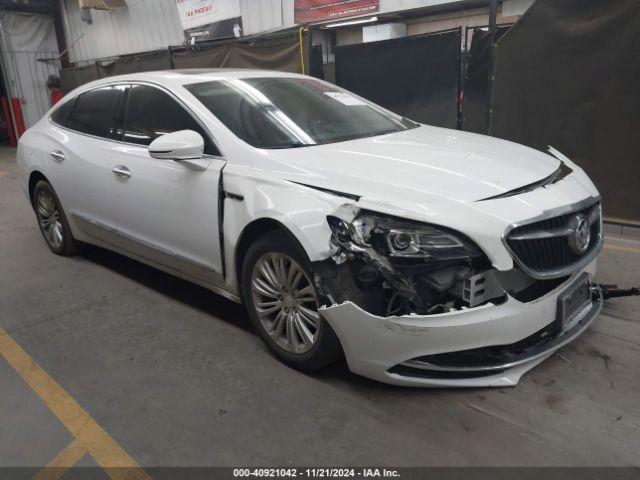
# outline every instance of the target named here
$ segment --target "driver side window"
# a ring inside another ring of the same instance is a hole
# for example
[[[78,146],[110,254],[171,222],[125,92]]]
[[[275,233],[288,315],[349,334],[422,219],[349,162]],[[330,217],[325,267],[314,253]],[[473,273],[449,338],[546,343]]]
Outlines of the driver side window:
[[[186,129],[198,132],[204,138],[204,153],[210,155],[221,155],[209,136],[193,117],[174,99],[166,93],[157,88],[146,85],[133,85],[129,91],[123,137],[123,141],[147,146],[154,140],[164,134]]]

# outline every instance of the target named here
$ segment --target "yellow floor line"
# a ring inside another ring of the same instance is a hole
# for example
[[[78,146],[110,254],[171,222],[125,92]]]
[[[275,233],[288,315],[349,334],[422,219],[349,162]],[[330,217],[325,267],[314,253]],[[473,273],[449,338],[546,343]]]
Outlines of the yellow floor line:
[[[640,248],[636,248],[632,247],[613,244],[609,243],[605,243],[604,246],[605,249],[616,251],[634,253],[640,253]]]
[[[78,439],[76,439],[71,443],[50,461],[48,465],[43,468],[37,475],[33,477],[33,480],[57,480],[65,474],[69,468],[73,467],[84,455],[88,453],[86,449],[80,443]]]
[[[5,171],[0,171],[0,177],[2,177],[8,175],[9,172]]]
[[[62,387],[58,384],[0,327],[0,353],[34,391],[63,424],[75,438],[77,445],[86,450],[113,480],[128,479],[142,479],[146,480],[151,478],[117,443]]]

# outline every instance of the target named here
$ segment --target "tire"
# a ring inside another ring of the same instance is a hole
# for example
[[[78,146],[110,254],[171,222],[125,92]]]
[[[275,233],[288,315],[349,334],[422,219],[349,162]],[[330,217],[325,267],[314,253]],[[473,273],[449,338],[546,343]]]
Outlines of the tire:
[[[304,371],[318,370],[336,361],[342,354],[340,343],[333,329],[317,312],[319,296],[313,281],[314,276],[306,252],[283,231],[272,231],[258,238],[248,250],[242,266],[241,287],[244,304],[252,323],[264,341],[277,358],[293,368]],[[288,288],[283,278],[289,278]],[[286,274],[280,275],[283,270]]]
[[[81,244],[74,239],[65,214],[58,198],[51,185],[46,180],[41,180],[35,185],[33,196],[33,204],[39,228],[46,243],[50,250],[55,254],[63,256],[70,256],[79,252]]]

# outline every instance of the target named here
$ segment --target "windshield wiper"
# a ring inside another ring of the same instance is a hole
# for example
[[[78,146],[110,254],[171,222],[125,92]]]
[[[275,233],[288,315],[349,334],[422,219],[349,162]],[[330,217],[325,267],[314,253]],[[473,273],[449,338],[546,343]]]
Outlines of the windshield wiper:
[[[292,143],[281,144],[277,145],[263,146],[257,148],[274,149],[282,149],[297,148],[306,147],[314,144],[306,144],[299,142],[290,142]]]
[[[375,132],[370,132],[365,135],[368,137],[370,137],[383,135],[393,133],[400,131],[396,129],[386,129],[388,130],[384,130]]]

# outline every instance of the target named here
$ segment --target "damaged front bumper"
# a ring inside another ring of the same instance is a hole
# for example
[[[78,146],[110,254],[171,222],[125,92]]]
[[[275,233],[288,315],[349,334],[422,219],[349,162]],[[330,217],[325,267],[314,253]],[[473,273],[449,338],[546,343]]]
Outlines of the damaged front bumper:
[[[575,312],[570,321],[558,328],[558,299],[578,281],[591,280],[595,267],[595,261],[547,294],[531,302],[523,303],[510,296],[502,304],[489,303],[476,307],[429,315],[410,315],[383,317],[371,314],[349,301],[321,308],[320,312],[340,338],[350,370],[355,373],[383,382],[397,385],[439,387],[443,386],[464,387],[511,386],[517,384],[522,375],[581,334],[594,320],[602,309],[602,293],[597,289],[592,300]]]

